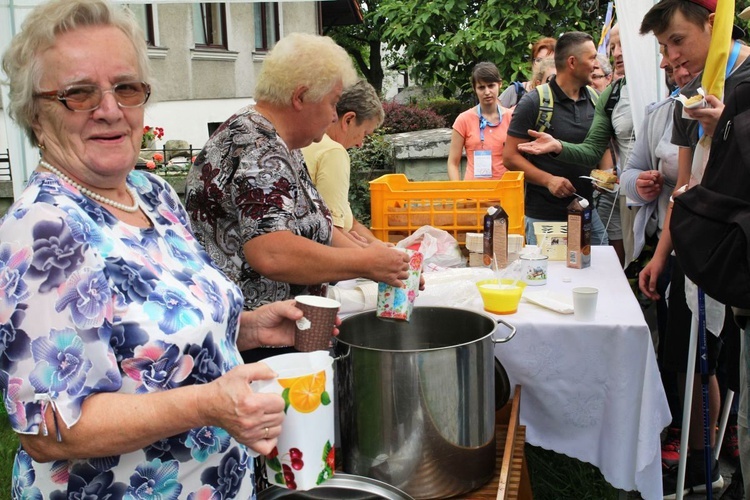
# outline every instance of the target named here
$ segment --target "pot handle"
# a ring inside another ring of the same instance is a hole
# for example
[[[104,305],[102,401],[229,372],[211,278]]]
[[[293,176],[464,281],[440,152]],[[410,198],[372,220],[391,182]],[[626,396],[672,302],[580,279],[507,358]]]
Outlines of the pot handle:
[[[347,346],[346,352],[338,356],[334,356],[333,358],[334,362],[340,361],[345,359],[348,358],[351,352],[351,346],[347,344],[343,344]],[[333,341],[334,345],[334,349],[338,344],[338,343],[334,337]],[[335,348],[334,351],[336,350]]]
[[[495,339],[495,332],[492,333],[491,339],[494,344],[504,343],[509,341],[515,336],[516,332],[516,327],[512,325],[501,319],[497,319],[497,323],[503,325],[511,330],[509,335],[502,339]]]

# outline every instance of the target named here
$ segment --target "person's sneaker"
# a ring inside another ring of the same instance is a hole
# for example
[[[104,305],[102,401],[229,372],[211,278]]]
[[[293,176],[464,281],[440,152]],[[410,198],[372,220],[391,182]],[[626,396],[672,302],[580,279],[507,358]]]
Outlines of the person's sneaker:
[[[732,475],[730,484],[721,496],[719,500],[744,500],[744,488],[742,472],[740,465],[737,465],[735,470]]]
[[[739,460],[738,431],[737,424],[727,426],[722,445],[722,452],[725,457],[735,463]]]
[[[679,462],[681,428],[669,427],[665,438],[661,447],[661,456],[664,469],[668,469]]]
[[[693,459],[690,455],[687,461],[683,494],[696,493],[706,493],[705,474],[702,456]],[[678,466],[673,466],[667,472],[663,474],[663,499],[668,500],[676,499],[677,481],[677,476]],[[718,460],[714,460],[711,472],[712,476],[711,486],[713,492],[718,494],[724,486],[724,480],[720,473]]]

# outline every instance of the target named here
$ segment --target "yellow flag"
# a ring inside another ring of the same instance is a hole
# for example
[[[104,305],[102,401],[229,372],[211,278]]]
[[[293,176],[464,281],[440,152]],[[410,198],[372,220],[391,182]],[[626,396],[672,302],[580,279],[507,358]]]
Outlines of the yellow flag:
[[[715,14],[711,40],[706,63],[702,77],[701,84],[706,94],[710,94],[722,100],[725,80],[725,75],[727,62],[731,48],[735,0],[718,0]]]

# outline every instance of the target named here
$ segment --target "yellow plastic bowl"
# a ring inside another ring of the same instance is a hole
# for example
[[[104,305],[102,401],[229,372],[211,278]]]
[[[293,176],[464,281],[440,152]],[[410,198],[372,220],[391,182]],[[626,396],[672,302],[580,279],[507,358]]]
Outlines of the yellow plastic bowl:
[[[482,297],[484,305],[484,309],[489,312],[497,314],[512,314],[516,312],[526,283],[520,280],[516,282],[510,279],[500,279],[500,285],[511,285],[506,288],[499,288],[497,279],[490,279],[477,282],[476,284]]]

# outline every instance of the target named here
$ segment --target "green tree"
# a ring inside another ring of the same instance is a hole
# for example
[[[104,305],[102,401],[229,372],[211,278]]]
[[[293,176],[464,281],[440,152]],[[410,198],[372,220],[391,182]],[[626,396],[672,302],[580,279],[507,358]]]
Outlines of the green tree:
[[[330,36],[341,46],[346,49],[354,61],[359,71],[376,90],[381,95],[384,77],[383,60],[381,52],[382,38],[385,27],[385,18],[376,15],[380,0],[366,0],[359,3],[363,18],[363,23],[358,25],[332,27],[326,34]]]
[[[470,92],[468,77],[473,65],[481,61],[491,61],[497,65],[505,82],[528,79],[530,44],[542,36],[555,37],[564,32],[574,30],[588,32],[598,38],[607,4],[606,0],[381,0],[375,16],[377,21],[384,23],[383,39],[390,49],[401,54],[403,64],[409,67],[413,77],[425,85],[442,86],[446,97],[460,91]]]

